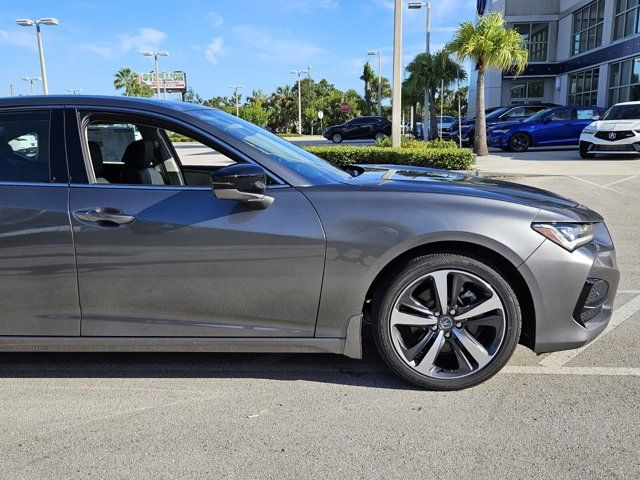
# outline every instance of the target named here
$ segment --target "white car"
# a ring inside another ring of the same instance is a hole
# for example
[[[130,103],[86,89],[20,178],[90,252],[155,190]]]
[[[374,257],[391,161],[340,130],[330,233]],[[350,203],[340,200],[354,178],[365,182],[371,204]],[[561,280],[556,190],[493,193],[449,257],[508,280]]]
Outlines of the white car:
[[[585,127],[580,136],[580,154],[582,158],[593,158],[595,154],[615,155],[619,154],[626,155],[633,154],[640,155],[640,102],[625,102],[614,105],[599,119]]]

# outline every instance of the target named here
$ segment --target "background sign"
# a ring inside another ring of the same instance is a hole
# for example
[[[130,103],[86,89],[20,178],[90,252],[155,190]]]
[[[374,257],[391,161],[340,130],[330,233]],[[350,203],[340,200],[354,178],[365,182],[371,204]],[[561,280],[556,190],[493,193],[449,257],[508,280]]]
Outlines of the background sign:
[[[317,115],[320,120],[322,120],[324,116],[324,115],[323,111],[319,111]]]
[[[339,106],[341,112],[344,113],[348,113],[350,109],[350,107],[349,103],[345,102],[343,102],[342,104],[341,102],[340,108]]]
[[[185,92],[187,87],[186,80],[186,76],[185,72],[177,71],[176,72],[162,73],[159,74],[159,82],[160,90],[164,91],[166,86],[166,92]],[[145,84],[152,88],[155,92],[157,84],[154,71],[147,73],[136,73],[140,82]]]

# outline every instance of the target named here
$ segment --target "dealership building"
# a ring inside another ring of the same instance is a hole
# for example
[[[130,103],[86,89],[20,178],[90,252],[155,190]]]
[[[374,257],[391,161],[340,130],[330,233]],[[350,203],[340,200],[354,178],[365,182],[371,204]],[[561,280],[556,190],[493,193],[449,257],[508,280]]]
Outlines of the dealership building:
[[[508,24],[519,31],[525,39],[529,55],[529,63],[523,74],[515,78],[506,73],[491,71],[486,74],[486,107],[548,102],[564,105],[594,105],[606,107],[621,101],[640,100],[640,0],[489,0],[486,10],[502,12]],[[469,114],[475,114],[475,75],[471,76]]]

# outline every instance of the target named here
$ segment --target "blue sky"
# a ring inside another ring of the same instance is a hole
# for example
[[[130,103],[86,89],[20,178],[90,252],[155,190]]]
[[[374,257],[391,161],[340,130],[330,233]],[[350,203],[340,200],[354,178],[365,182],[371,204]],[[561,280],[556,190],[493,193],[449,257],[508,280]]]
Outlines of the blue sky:
[[[149,71],[153,68],[152,59],[140,55],[143,50],[163,49],[170,52],[170,56],[161,60],[161,71],[183,70],[187,72],[189,85],[206,98],[216,95],[230,95],[230,84],[243,84],[246,92],[260,88],[270,93],[276,86],[295,81],[288,71],[311,66],[314,79],[325,78],[341,89],[363,89],[359,77],[369,49],[380,49],[384,54],[383,75],[390,77],[393,28],[393,1],[389,0],[185,0],[164,1],[130,0],[4,1],[0,3],[0,56],[3,66],[0,70],[0,96],[8,95],[10,84],[14,84],[17,93],[28,94],[28,84],[20,77],[40,75],[34,28],[15,26],[15,18],[34,18],[54,16],[60,20],[60,26],[43,27],[50,93],[64,93],[71,88],[81,88],[86,94],[115,94],[112,83],[114,73],[119,67],[128,66],[137,71]],[[432,49],[441,48],[461,21],[473,18],[475,0],[434,0],[432,4]],[[407,10],[405,0],[404,21],[404,64],[425,48],[425,10]]]

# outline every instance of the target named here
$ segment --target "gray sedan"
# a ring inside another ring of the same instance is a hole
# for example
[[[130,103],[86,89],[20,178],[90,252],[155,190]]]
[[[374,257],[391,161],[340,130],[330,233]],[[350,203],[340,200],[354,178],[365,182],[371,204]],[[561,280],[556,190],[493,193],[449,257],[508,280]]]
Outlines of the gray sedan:
[[[445,390],[466,388],[490,378],[505,365],[519,342],[539,353],[580,347],[603,331],[609,321],[619,278],[612,239],[600,215],[556,194],[513,184],[429,169],[384,165],[337,168],[254,125],[220,111],[192,104],[127,98],[79,96],[0,98],[0,266],[3,273],[0,351],[187,351],[332,352],[360,359],[362,332],[370,330],[380,353],[391,369],[407,381],[422,387]],[[13,148],[15,139],[29,135],[38,143],[29,156]],[[177,149],[175,141],[190,140]]]

